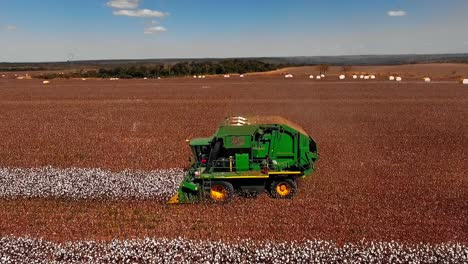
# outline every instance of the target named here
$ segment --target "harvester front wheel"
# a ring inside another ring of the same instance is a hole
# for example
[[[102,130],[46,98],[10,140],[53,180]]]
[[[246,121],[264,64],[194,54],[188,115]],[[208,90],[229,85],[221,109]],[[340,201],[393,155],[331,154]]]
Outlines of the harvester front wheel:
[[[296,194],[297,190],[297,185],[295,181],[291,179],[283,179],[281,180],[277,180],[273,181],[270,187],[269,192],[270,190],[270,194],[273,198],[286,199],[290,199]]]
[[[228,182],[222,181],[216,181],[218,182],[213,182],[211,183],[210,192],[210,198],[213,202],[220,203],[225,203],[231,201],[234,194],[234,188],[232,184]]]

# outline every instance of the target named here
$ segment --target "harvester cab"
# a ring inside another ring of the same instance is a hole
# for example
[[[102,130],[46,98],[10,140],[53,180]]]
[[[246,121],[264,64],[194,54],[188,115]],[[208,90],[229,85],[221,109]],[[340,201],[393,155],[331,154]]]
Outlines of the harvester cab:
[[[267,191],[272,198],[292,198],[297,192],[297,179],[311,174],[315,169],[314,164],[319,158],[317,144],[302,127],[284,118],[277,116],[255,116],[251,117],[233,117],[227,118],[223,121],[214,135],[208,138],[196,138],[188,141],[192,151],[191,164],[177,193],[167,203],[190,203],[207,199],[216,202],[229,202],[236,193],[258,194]]]

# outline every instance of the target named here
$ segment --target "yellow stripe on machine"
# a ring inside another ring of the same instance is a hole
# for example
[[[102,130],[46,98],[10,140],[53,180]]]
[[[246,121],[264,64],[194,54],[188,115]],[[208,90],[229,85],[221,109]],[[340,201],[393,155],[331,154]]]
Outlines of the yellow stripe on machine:
[[[226,176],[224,177],[215,177],[218,178],[267,178],[270,176]]]
[[[303,173],[299,171],[279,171],[279,172],[269,172],[269,175],[242,175],[242,176],[236,176],[235,174],[234,176],[223,176],[223,177],[214,177],[219,179],[219,178],[225,178],[225,179],[236,179],[236,178],[242,179],[242,178],[269,178],[269,175],[297,175]]]
[[[288,175],[301,174],[301,172],[299,171],[281,171],[277,172],[269,172],[269,174],[278,175]]]

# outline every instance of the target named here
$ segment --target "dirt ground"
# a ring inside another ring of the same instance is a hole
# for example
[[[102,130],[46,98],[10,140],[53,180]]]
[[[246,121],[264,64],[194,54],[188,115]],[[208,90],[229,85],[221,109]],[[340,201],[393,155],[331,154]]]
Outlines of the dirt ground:
[[[315,174],[300,182],[297,198],[290,200],[273,200],[264,195],[256,199],[239,199],[230,204],[222,206],[206,204],[169,206],[155,201],[71,201],[51,199],[30,199],[0,200],[0,235],[30,235],[56,240],[104,239],[152,236],[161,237],[182,237],[198,239],[233,239],[242,238],[283,240],[323,239],[341,242],[371,240],[438,243],[451,241],[468,242],[468,136],[468,88],[457,83],[381,82],[324,82],[264,77],[248,77],[243,79],[237,78],[142,80],[54,80],[47,87],[38,80],[18,80],[0,79],[0,167],[33,167],[51,165],[55,167],[99,167],[117,171],[130,168],[145,170],[186,166],[190,152],[184,139],[211,135],[224,117],[231,115],[281,115],[302,125],[318,143],[321,157]]]

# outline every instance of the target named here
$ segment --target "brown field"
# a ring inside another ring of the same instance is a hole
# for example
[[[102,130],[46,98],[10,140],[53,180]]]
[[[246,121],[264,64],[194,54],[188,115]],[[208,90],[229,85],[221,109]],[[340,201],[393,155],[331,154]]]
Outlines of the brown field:
[[[468,78],[468,64],[447,63],[443,64],[430,63],[428,64],[414,64],[404,65],[382,66],[352,66],[347,74],[373,74],[381,78],[387,79],[389,75],[404,77],[404,80],[420,80],[425,77],[429,77],[433,80],[442,81],[446,81],[450,80],[457,81],[464,78]],[[289,73],[293,74],[297,77],[306,77],[311,74],[316,75],[320,73],[315,66],[306,66],[302,67],[287,68],[268,73],[274,75]],[[336,76],[344,74],[342,66],[331,66],[326,75],[331,76]]]
[[[317,172],[300,183],[298,197],[292,200],[273,200],[264,195],[256,199],[239,199],[230,204],[222,206],[207,204],[169,206],[155,201],[70,201],[55,199],[30,199],[0,200],[0,235],[33,235],[53,240],[104,239],[154,236],[171,238],[180,236],[192,239],[230,239],[242,238],[284,240],[320,239],[342,242],[368,240],[441,243],[451,241],[468,243],[468,137],[468,88],[458,84],[442,83],[338,82],[314,82],[263,77],[242,79],[186,79],[109,81],[103,80],[55,80],[46,87],[38,80],[0,80],[0,167],[34,167],[51,165],[55,167],[100,167],[117,171],[129,168],[145,170],[186,166],[189,152],[185,139],[211,135],[224,117],[231,115],[281,115],[303,125],[319,144],[321,155]]]

